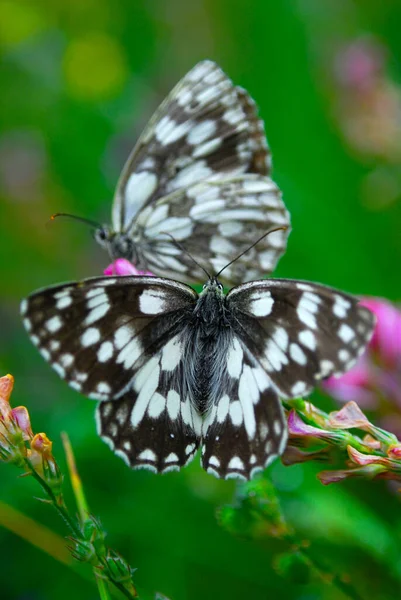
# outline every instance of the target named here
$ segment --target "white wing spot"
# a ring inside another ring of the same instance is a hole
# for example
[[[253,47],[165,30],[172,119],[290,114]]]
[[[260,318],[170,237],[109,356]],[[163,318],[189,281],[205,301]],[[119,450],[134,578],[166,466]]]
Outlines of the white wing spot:
[[[276,419],[273,423],[273,427],[274,431],[277,436],[281,433],[282,429],[282,424],[280,420]]]
[[[21,315],[25,315],[27,311],[28,307],[28,301],[25,299],[24,298],[21,302],[20,307],[20,311]]]
[[[298,396],[302,396],[306,391],[307,389],[307,385],[302,381],[298,381],[293,385],[291,389],[291,393],[294,397]]]
[[[338,295],[334,296],[335,301],[333,305],[333,314],[339,318],[345,318],[349,309],[351,306],[351,302],[344,298]]]
[[[170,419],[174,421],[178,416],[180,408],[180,397],[178,393],[174,390],[169,390],[167,397],[167,411]]]
[[[103,304],[108,304],[108,298],[107,294],[103,292],[103,293],[98,294],[87,301],[87,306],[88,310],[93,309]]]
[[[245,428],[249,439],[253,439],[256,431],[256,424],[254,410],[254,402],[249,389],[255,386],[251,367],[246,365],[240,379],[238,390],[238,396],[242,409]]]
[[[122,349],[132,338],[134,334],[133,330],[127,325],[123,325],[116,330],[114,334],[114,342],[117,349]]]
[[[257,317],[265,317],[269,315],[272,311],[274,301],[269,290],[264,292],[257,292],[252,295],[250,299],[250,307],[249,309],[252,314]]]
[[[230,400],[229,396],[226,394],[222,396],[217,405],[217,411],[216,415],[218,423],[223,423],[225,420],[227,416],[229,409]]]
[[[143,460],[147,460],[152,462],[156,462],[156,454],[150,449],[145,449],[138,455],[138,459]]]
[[[339,358],[341,361],[346,362],[350,360],[351,356],[347,349],[341,349],[338,354]]]
[[[209,460],[209,464],[218,468],[219,466],[220,468],[220,460],[215,456],[211,456]]]
[[[142,346],[138,338],[132,338],[119,353],[116,360],[117,363],[123,363],[125,369],[130,369],[135,363],[142,354],[143,350]]]
[[[74,356],[71,354],[68,353],[61,355],[59,359],[62,366],[66,368],[70,367],[73,364],[74,360]]]
[[[164,410],[166,406],[166,401],[164,397],[160,394],[156,392],[151,399],[148,407],[147,412],[150,418],[158,418]]]
[[[305,324],[308,328],[312,329],[316,329],[317,325],[315,317],[309,310],[306,310],[299,305],[297,308],[297,313],[299,320]]]
[[[147,362],[138,372],[136,377],[134,380],[134,389],[139,392],[135,404],[131,413],[131,425],[135,428],[139,425],[142,420],[150,401],[158,386],[160,370],[158,360],[154,357]]]
[[[355,336],[355,332],[354,331],[351,327],[344,323],[345,324],[342,324],[338,332],[338,336],[346,343],[350,342],[354,337]]]
[[[228,352],[227,359],[227,371],[230,376],[234,378],[239,378],[242,371],[243,357],[243,351],[239,341],[236,337]]]
[[[284,352],[286,352],[288,347],[289,338],[288,334],[285,329],[281,327],[277,327],[272,336],[273,339],[280,349]]]
[[[230,469],[243,470],[244,468],[244,464],[242,460],[237,456],[233,456],[235,457],[232,457],[228,465],[229,470]]]
[[[299,340],[304,346],[313,351],[316,349],[316,338],[314,334],[309,330],[304,330],[299,333],[298,338]]]
[[[111,390],[111,389],[110,385],[106,382],[99,382],[96,387],[96,391],[100,393],[101,394],[106,394],[106,395],[110,394]]]
[[[234,426],[240,426],[243,422],[243,414],[241,404],[239,401],[235,401],[233,402],[232,402],[229,408],[229,414],[232,422]]]
[[[215,133],[217,128],[216,121],[209,119],[203,121],[196,125],[191,128],[187,136],[187,142],[190,144],[195,146],[203,143]]]
[[[146,202],[149,199],[156,189],[158,184],[158,179],[154,172],[148,171],[143,171],[138,173],[133,173],[128,179],[125,190],[125,198],[127,205],[128,211],[127,217],[132,219],[138,211]]]
[[[28,318],[24,318],[23,321],[24,326],[27,331],[29,332],[31,330],[32,326],[32,324]]]
[[[305,366],[307,363],[307,357],[298,344],[293,343],[291,344],[290,345],[290,355],[293,360],[302,366]]]
[[[161,362],[162,370],[167,371],[174,371],[180,362],[182,357],[182,345],[180,340],[180,336],[177,335],[168,342],[164,347],[162,353],[162,357]]]
[[[178,124],[166,114],[157,124],[154,131],[156,139],[163,145],[168,145],[177,141],[181,138],[188,133],[188,132],[192,127],[192,121],[186,121],[180,124]]]
[[[327,376],[332,373],[335,367],[335,366],[332,361],[326,360],[322,360],[320,363],[320,376],[323,378]]]
[[[114,350],[113,344],[109,341],[104,341],[101,345],[98,351],[97,356],[98,360],[101,362],[106,362],[113,356]]]
[[[57,300],[56,304],[56,308],[59,309],[63,309],[71,305],[72,303],[72,297],[69,295],[65,295]]]
[[[164,460],[165,463],[178,462],[179,460],[179,458],[177,454],[175,453],[170,453]]]
[[[60,317],[56,315],[50,319],[46,322],[45,326],[49,332],[54,333],[56,332],[62,327],[63,323]]]
[[[100,340],[100,333],[99,329],[92,327],[87,329],[81,337],[80,341],[82,346],[87,347],[96,343]]]
[[[139,308],[143,314],[159,314],[164,311],[165,301],[164,295],[162,292],[151,289],[145,289],[141,294],[139,298]]]
[[[108,311],[110,307],[110,305],[108,302],[94,308],[93,308],[86,318],[84,322],[85,325],[90,325],[102,318]]]

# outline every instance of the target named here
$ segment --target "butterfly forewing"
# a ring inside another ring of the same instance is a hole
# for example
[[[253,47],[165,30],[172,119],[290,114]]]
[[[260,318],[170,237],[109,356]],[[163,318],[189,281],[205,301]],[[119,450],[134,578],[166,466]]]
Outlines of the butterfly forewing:
[[[358,304],[357,298],[331,288],[307,282],[274,279],[276,280],[256,281],[232,289],[227,296],[227,303],[235,318],[237,333],[266,371],[279,394],[288,398],[307,395],[315,387],[318,381],[331,375],[340,375],[351,368],[364,350],[372,334],[374,323],[374,316],[369,310]]]
[[[266,236],[256,248],[247,252],[224,271],[224,280],[230,283],[257,277],[261,273],[270,274],[285,249],[290,227],[290,217],[281,198],[280,191],[271,179],[251,174],[218,180],[205,180],[158,200],[155,205],[142,211],[139,222],[143,228],[143,254],[150,269],[163,272],[172,276],[178,271],[194,282],[202,280],[202,272],[189,257],[172,244],[165,232],[169,232],[178,241],[184,241],[186,250],[192,255],[201,257],[204,268],[210,272],[217,272],[230,262],[234,256],[244,251],[266,232],[278,227],[283,229]]]
[[[154,114],[138,141],[123,170],[116,192],[113,210],[113,225],[117,231],[129,229],[138,211],[154,200],[171,192],[215,175],[251,172],[269,173],[269,155],[262,122],[258,119],[256,106],[243,90],[239,90],[214,62],[206,60],[199,63],[187,73],[166,98]]]
[[[119,397],[130,384],[136,370],[170,338],[179,327],[180,319],[187,309],[193,309],[197,295],[191,288],[177,282],[151,277],[132,277],[106,278],[92,278],[81,282],[52,287],[35,293],[23,303],[22,310],[24,324],[32,340],[43,356],[63,379],[73,388],[92,398],[102,400]]]

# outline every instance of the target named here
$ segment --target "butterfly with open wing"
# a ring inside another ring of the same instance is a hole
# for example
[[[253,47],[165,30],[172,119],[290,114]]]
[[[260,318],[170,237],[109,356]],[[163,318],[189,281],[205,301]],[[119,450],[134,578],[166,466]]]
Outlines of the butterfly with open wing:
[[[251,478],[285,450],[287,429],[280,399],[306,396],[320,380],[331,375],[340,375],[352,367],[370,339],[375,317],[352,296],[322,285],[294,280],[274,279],[253,281],[232,288],[226,295],[217,277],[210,278],[199,295],[188,285],[164,277],[123,277],[99,277],[52,287],[34,293],[20,305],[23,321],[32,341],[57,373],[73,388],[99,402],[97,410],[98,433],[129,466],[164,473],[185,466],[202,446],[202,466],[210,473],[222,478]]]
[[[182,243],[193,256],[201,256],[209,272],[217,272],[229,261],[235,251],[241,252],[264,232],[279,225],[286,226],[261,242],[258,251],[249,252],[224,272],[224,279],[230,286],[260,277],[272,272],[286,248],[290,218],[281,198],[281,192],[270,177],[270,152],[267,145],[263,122],[259,119],[256,104],[246,91],[235,85],[214,62],[205,59],[186,74],[157,109],[136,144],[121,174],[114,197],[112,213],[112,226],[101,226],[95,232],[96,240],[108,250],[112,259],[126,258],[141,271],[149,271],[158,275],[191,282],[202,282],[203,274],[163,233],[168,233]]]

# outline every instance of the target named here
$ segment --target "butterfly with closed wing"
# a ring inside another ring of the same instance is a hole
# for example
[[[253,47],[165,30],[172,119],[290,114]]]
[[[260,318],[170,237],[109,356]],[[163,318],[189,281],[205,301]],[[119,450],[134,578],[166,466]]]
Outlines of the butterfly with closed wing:
[[[293,398],[307,395],[320,380],[334,374],[339,375],[351,368],[370,340],[375,318],[355,297],[318,284],[293,280],[276,279],[252,281],[232,288],[226,295],[217,277],[210,277],[200,294],[185,283],[158,277],[99,277],[52,287],[33,293],[21,306],[23,321],[32,341],[57,373],[72,387],[88,397],[98,400],[97,421],[99,435],[130,466],[164,473],[186,465],[202,445],[202,466],[210,473],[222,478],[251,478],[285,450],[287,429],[280,398]]]
[[[201,256],[205,266],[210,272],[216,272],[224,267],[233,255],[248,247],[267,230],[280,226],[284,227],[261,242],[257,251],[249,252],[224,272],[224,279],[230,286],[272,273],[285,248],[289,230],[289,215],[281,199],[281,192],[270,177],[270,154],[266,140],[263,122],[259,119],[255,103],[246,91],[233,83],[214,62],[206,60],[199,63],[185,75],[158,108],[138,140],[121,174],[114,197],[112,213],[112,226],[99,227],[95,232],[96,240],[108,250],[112,259],[126,258],[141,271],[149,271],[158,275],[191,282],[202,282],[203,274],[163,233],[168,232],[194,256]]]

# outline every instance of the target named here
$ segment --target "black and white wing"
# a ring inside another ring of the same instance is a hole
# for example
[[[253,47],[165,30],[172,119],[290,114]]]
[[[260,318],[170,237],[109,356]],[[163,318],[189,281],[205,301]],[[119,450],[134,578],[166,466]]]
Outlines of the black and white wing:
[[[232,336],[224,358],[224,364],[219,365],[218,384],[213,403],[202,425],[202,465],[209,473],[221,478],[236,478],[249,479],[265,468],[284,451],[287,440],[287,426],[280,399],[261,365],[237,336]]]
[[[141,369],[136,369],[132,387],[120,399],[99,403],[96,414],[98,434],[110,447],[120,457],[132,468],[146,468],[154,472],[161,473],[178,470],[192,460],[199,447],[202,419],[194,408],[185,384],[186,379],[184,371],[185,339],[178,333],[166,343],[156,354],[147,356]]]
[[[250,280],[272,272],[285,249],[290,229],[290,217],[281,198],[281,192],[270,178],[252,174],[248,174],[219,180],[205,180],[161,198],[153,205],[142,210],[137,221],[143,229],[142,253],[148,268],[174,278],[179,273],[181,277],[194,282],[202,280],[203,274],[190,258],[172,243],[166,232],[185,245],[186,250],[192,255],[200,258],[205,269],[212,273],[216,273],[268,231],[278,227],[287,228],[268,235],[254,248],[242,256],[223,272],[222,277],[229,285]]]
[[[89,279],[82,282],[55,286],[35,293],[22,303],[21,310],[24,324],[32,340],[43,356],[63,379],[73,388],[94,399],[101,400],[97,412],[98,431],[102,438],[132,467],[146,467],[156,471],[164,472],[181,467],[192,459],[199,445],[201,424],[199,415],[194,411],[185,388],[181,360],[184,349],[180,334],[187,310],[192,311],[198,295],[186,285],[154,277],[120,277],[115,279],[106,277]]]
[[[339,376],[351,368],[364,350],[372,334],[375,322],[374,315],[366,308],[358,304],[358,299],[342,292],[314,283],[277,279],[251,282],[232,289],[227,296],[227,305],[233,316],[233,326],[237,335],[262,366],[280,397],[292,398],[304,396],[311,392],[319,381],[332,375]]]
[[[256,105],[245,91],[235,86],[215,62],[206,60],[199,63],[183,77],[162,103],[149,122],[134,148],[122,172],[115,194],[112,218],[115,231],[131,232],[135,226],[134,220],[143,208],[157,199],[206,178],[252,172],[267,175],[270,170],[270,156],[265,136],[263,122],[258,118]]]
[[[53,369],[73,388],[94,399],[103,401],[120,397],[131,384],[135,369],[140,368],[149,355],[155,354],[180,328],[186,309],[192,310],[197,298],[196,292],[184,284],[154,277],[101,277],[50,287],[36,292],[22,302],[21,309],[24,324],[32,341]]]

